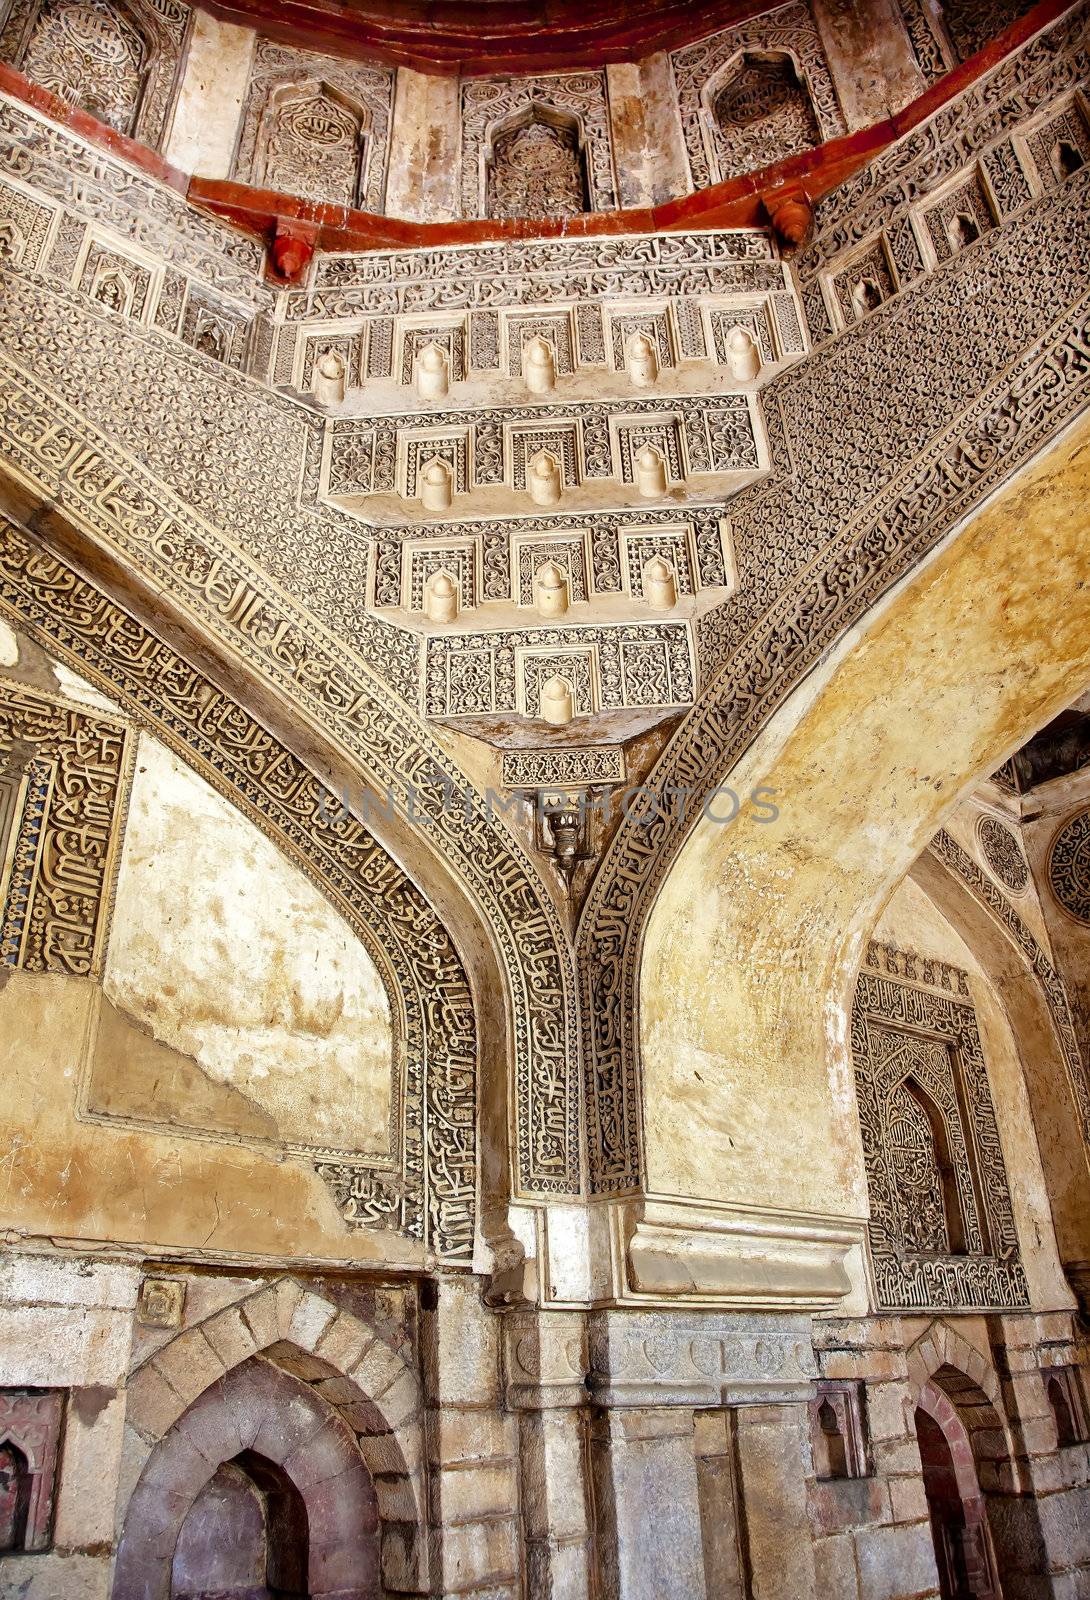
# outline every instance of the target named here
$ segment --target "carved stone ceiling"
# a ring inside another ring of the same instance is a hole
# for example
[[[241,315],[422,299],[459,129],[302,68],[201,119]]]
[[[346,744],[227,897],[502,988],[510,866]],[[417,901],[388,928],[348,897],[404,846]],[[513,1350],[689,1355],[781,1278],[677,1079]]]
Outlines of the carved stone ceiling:
[[[580,1064],[583,1068],[593,1187],[621,1193],[641,1181],[634,982],[647,915],[695,812],[814,663],[994,488],[1044,447],[1090,401],[1088,168],[1062,175],[1033,156],[1032,136],[1068,107],[1090,72],[1086,6],[1071,12],[819,206],[815,241],[794,261],[812,348],[755,394],[768,451],[729,503],[737,586],[698,619],[693,695],[668,694],[665,705],[696,701],[654,770],[668,815],[626,818],[597,869],[575,952],[538,866],[438,740],[416,640],[380,615],[365,526],[321,494],[322,465],[342,459],[387,481],[373,417],[323,416],[265,380],[241,377],[231,329],[252,329],[251,374],[271,363],[271,300],[244,249],[161,192],[150,206],[128,175],[103,188],[68,141],[6,108],[0,150],[15,178],[9,201],[19,260],[5,269],[6,349],[0,362],[0,409],[11,475],[26,503],[62,507],[95,571],[127,569],[235,672],[320,735],[354,771],[397,793],[400,806],[488,921],[511,997],[519,1187],[544,1194],[579,1190]],[[654,266],[705,295],[725,293],[743,268],[753,298],[786,293],[782,262],[757,253],[733,261],[731,236],[662,236]],[[300,324],[319,309],[333,325],[405,316],[384,282],[359,282],[330,257],[319,262]],[[615,241],[566,241],[515,263],[514,274],[537,285],[553,268],[599,280],[631,264]],[[486,443],[483,413],[470,419],[451,405],[428,444],[456,474],[475,448],[483,463],[514,459]],[[687,409],[717,416],[705,446],[733,462],[740,407],[699,394]],[[102,273],[123,271],[149,294],[143,323],[94,293]],[[639,400],[632,419],[667,456],[673,439],[654,402]],[[147,260],[105,264],[106,234],[114,254],[139,236]],[[422,464],[407,450],[387,452],[394,484]],[[12,603],[30,607],[34,560],[28,555]],[[546,420],[505,413],[502,422],[535,435]],[[454,656],[484,658],[485,648],[466,633]],[[408,253],[387,263],[395,282],[409,277]],[[464,813],[446,806],[445,780],[466,800]],[[491,256],[477,274],[495,295]],[[278,307],[277,351],[289,323]],[[552,439],[561,467],[570,440]]]

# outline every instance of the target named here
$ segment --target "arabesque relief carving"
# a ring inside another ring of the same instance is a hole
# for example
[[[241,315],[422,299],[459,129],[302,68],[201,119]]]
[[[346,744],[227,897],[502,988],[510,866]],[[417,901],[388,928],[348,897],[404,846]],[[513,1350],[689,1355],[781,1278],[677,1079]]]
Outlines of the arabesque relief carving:
[[[1065,823],[1056,835],[1050,850],[1048,862],[1048,880],[1054,897],[1067,913],[1079,922],[1090,925],[1090,812],[1081,812]]]
[[[462,137],[461,200],[463,217],[557,215],[614,209],[617,203],[605,73],[589,71],[540,77],[481,78],[465,80],[461,90]]]
[[[883,1309],[954,1307],[992,1309],[1028,1304],[1028,1291],[1020,1261],[1007,1181],[975,1013],[962,973],[957,996],[864,967],[858,979],[852,1017],[851,1041],[871,1209],[870,1239],[879,1303]]]
[[[164,134],[191,10],[179,0],[26,0],[10,0],[0,30],[0,58],[11,62],[36,83],[92,114],[116,130],[157,147]]]
[[[395,75],[388,69],[292,48],[267,38],[258,39],[233,173],[242,181],[312,199],[382,211]]]
[[[693,189],[698,189],[781,159],[821,139],[834,138],[846,128],[820,38],[808,5],[792,2],[722,30],[701,41],[672,52],[671,57]]]

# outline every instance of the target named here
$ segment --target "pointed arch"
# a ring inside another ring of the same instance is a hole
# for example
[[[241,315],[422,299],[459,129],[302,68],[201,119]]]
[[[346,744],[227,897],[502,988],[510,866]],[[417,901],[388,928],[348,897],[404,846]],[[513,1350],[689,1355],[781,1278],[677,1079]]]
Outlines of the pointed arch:
[[[288,1276],[181,1332],[140,1367],[127,1386],[126,1425],[129,1450],[142,1469],[123,1516],[113,1600],[169,1596],[169,1565],[187,1512],[218,1466],[252,1450],[282,1467],[306,1501],[311,1482],[329,1478],[329,1466],[312,1477],[296,1458],[315,1438],[345,1481],[340,1514],[334,1520],[340,1536],[356,1529],[380,1529],[383,1573],[426,1582],[428,1560],[422,1389],[418,1374],[374,1328]],[[134,1586],[150,1571],[159,1589]]]

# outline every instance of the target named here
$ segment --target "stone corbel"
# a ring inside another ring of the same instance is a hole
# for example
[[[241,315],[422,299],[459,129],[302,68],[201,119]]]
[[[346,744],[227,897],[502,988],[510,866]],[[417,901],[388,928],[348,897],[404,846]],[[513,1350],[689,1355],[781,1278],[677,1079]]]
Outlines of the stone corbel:
[[[277,281],[283,284],[297,285],[301,282],[314,253],[318,237],[318,225],[294,219],[288,220],[278,217],[275,223],[270,249],[270,257],[273,273]]]
[[[816,1310],[833,1309],[849,1294],[852,1284],[845,1261],[851,1249],[862,1244],[865,1226],[862,1221],[820,1218],[808,1215],[650,1198],[620,1207],[617,1214],[625,1273],[624,1299]]]
[[[788,252],[797,250],[808,240],[813,224],[813,210],[811,200],[803,187],[797,182],[766,192],[762,197],[763,208],[782,248]]]

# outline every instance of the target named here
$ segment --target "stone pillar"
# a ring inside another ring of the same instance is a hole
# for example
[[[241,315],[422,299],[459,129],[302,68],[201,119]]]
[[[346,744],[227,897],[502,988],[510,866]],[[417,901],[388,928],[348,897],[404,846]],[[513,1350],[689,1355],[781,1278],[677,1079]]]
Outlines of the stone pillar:
[[[680,1600],[705,1600],[706,1588],[694,1438],[694,1414],[691,1408],[670,1405],[611,1409],[597,1413],[591,1427],[591,1451],[601,1600],[661,1600],[665,1594]]]
[[[413,221],[444,221],[461,217],[459,182],[460,168],[460,114],[458,77],[425,74],[403,67],[398,70],[391,126],[385,214]]]
[[[1001,1520],[1014,1554],[1012,1560],[1023,1566],[1022,1582],[1049,1573],[1056,1593],[1090,1593],[1090,1448],[1058,1448],[1057,1418],[1048,1396],[1047,1380],[1054,1368],[1074,1372],[1087,1358],[1087,1351],[1067,1311],[1037,1315],[1009,1315],[992,1319],[993,1348],[1002,1380],[1004,1405],[1015,1455],[1013,1476],[1020,1493],[1010,1497],[1010,1485],[993,1473],[990,1461],[977,1466],[983,1491],[995,1495],[1009,1492]],[[1090,1393],[1086,1371],[1074,1379],[1082,1398]],[[1078,1431],[1080,1416],[1071,1417]]]
[[[735,1418],[738,1464],[745,1515],[746,1556],[754,1587],[763,1600],[814,1600],[816,1589],[812,1537],[807,1510],[807,1471],[810,1455],[807,1407],[801,1404],[740,1406]]]
[[[485,1588],[495,1597],[518,1597],[522,1554],[519,1539],[516,1420],[503,1412],[499,1341],[501,1319],[482,1305],[477,1279],[442,1279],[437,1310],[427,1315],[423,1330],[427,1399],[427,1433],[430,1470],[429,1520],[432,1531],[431,1571],[434,1591],[445,1594]]]
[[[196,11],[171,129],[163,151],[168,161],[190,173],[215,180],[229,177],[248,85],[256,37],[254,30],[220,21],[201,10]]]
[[[850,132],[887,118],[922,94],[927,86],[915,58],[896,0],[814,0],[813,11],[838,95]]]
[[[726,1408],[695,1412],[695,1447],[706,1586],[709,1594],[717,1600],[748,1600],[740,1540],[740,1515],[735,1463],[735,1436],[734,1413]]]
[[[593,1557],[586,1471],[585,1323],[581,1313],[516,1312],[504,1317],[507,1405],[518,1414],[522,1519],[529,1600],[589,1600],[593,1593]]]
[[[689,192],[691,184],[674,83],[668,56],[661,51],[638,62],[607,65],[606,69],[614,153],[619,186],[619,202],[622,207],[654,206]]]

